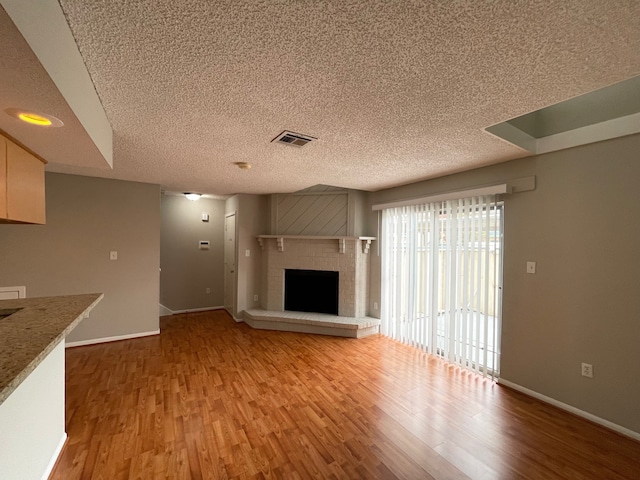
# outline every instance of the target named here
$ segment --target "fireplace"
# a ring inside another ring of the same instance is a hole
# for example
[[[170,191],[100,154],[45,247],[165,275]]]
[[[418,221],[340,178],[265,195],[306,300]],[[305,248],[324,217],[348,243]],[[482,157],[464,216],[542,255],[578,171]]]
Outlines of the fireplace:
[[[337,315],[347,317],[362,317],[367,316],[369,264],[369,246],[374,237],[316,237],[294,236],[260,235],[258,240],[263,251],[262,260],[263,284],[261,308],[272,312],[293,311],[301,311],[300,307],[285,305],[285,271],[293,270],[331,272],[339,278],[338,293]],[[305,288],[304,294],[316,293],[317,287]]]
[[[285,269],[284,305],[284,309],[290,311],[295,311],[323,313],[338,315],[339,289],[339,272],[335,271],[310,270],[292,269]]]

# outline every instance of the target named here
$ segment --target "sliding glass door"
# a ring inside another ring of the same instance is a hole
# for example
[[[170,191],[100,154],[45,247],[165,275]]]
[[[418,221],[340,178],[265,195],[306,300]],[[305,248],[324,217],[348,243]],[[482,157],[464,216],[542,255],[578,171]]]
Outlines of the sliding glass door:
[[[405,343],[410,344],[486,376],[497,377],[499,372],[500,349],[502,260],[503,221],[502,206],[491,195],[449,201],[384,209],[382,215],[382,333]]]

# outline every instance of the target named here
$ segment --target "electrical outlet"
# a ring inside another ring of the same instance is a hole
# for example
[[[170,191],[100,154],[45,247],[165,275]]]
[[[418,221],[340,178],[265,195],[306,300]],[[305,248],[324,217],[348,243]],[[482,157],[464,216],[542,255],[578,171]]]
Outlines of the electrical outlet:
[[[374,305],[374,310],[378,310],[378,303],[376,302],[374,302],[373,307]]]
[[[253,297],[254,302],[257,302],[259,297],[258,296],[256,293]]]
[[[211,292],[211,290],[208,286],[206,289],[206,294],[210,294]]]
[[[593,378],[593,367],[591,364],[583,363],[581,365],[581,370],[582,376],[588,377],[589,378]]]

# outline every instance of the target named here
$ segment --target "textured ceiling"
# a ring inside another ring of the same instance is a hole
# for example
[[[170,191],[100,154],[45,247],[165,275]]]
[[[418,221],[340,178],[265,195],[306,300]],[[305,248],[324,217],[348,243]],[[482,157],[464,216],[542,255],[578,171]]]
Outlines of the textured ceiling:
[[[287,192],[321,184],[368,190],[375,190],[525,156],[526,152],[483,132],[483,128],[640,73],[640,2],[603,0],[457,1],[325,1],[93,0],[60,0],[63,9],[114,131],[114,171],[50,164],[51,170],[157,183],[170,190],[190,190],[214,194]],[[301,149],[270,143],[272,138],[285,129],[319,138]],[[241,172],[233,162],[251,162],[253,169]]]

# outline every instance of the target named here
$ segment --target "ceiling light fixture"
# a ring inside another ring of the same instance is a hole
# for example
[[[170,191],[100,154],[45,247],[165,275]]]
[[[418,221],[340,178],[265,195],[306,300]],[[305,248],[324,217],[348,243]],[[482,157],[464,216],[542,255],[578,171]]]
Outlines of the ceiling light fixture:
[[[189,200],[192,201],[196,201],[200,199],[202,195],[197,193],[188,192],[184,192],[185,197]]]
[[[52,124],[51,120],[45,117],[32,113],[20,113],[18,116],[19,119],[25,122],[40,126],[49,126]]]
[[[239,168],[242,170],[247,170],[251,168],[252,166],[250,163],[246,162],[235,162],[234,164]]]
[[[38,126],[51,127],[60,127],[64,125],[63,122],[54,116],[42,113],[38,113],[15,108],[9,108],[4,111],[10,116],[30,124]]]

